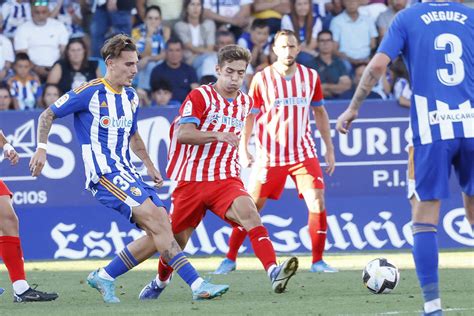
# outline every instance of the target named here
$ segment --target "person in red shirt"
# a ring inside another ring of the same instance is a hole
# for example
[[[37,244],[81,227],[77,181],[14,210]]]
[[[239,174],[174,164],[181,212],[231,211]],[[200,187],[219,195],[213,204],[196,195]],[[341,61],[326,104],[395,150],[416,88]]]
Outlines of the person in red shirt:
[[[300,49],[298,39],[293,31],[281,30],[275,35],[274,50],[278,60],[254,76],[249,93],[254,101],[252,112],[247,118],[243,135],[247,161],[255,163],[249,186],[249,190],[259,210],[263,208],[267,199],[278,199],[282,193],[287,176],[291,176],[297,187],[300,198],[304,198],[309,212],[308,226],[312,245],[312,272],[337,272],[337,270],[324,262],[322,257],[326,239],[327,223],[324,199],[324,182],[309,124],[309,113],[313,112],[318,129],[326,146],[325,160],[327,165],[326,172],[331,176],[335,167],[335,159],[333,146],[330,135],[329,119],[325,109],[320,79],[316,71],[295,62]],[[225,274],[235,269],[238,251],[248,233],[240,227],[234,227],[229,243],[229,251],[226,258],[215,272],[217,274]],[[255,160],[246,148],[254,126],[257,148]]]
[[[48,293],[39,291],[30,287],[26,280],[26,276],[24,268],[23,254],[19,234],[19,225],[18,218],[12,206],[11,200],[14,195],[0,178],[0,255],[7,268],[13,288],[14,303],[15,302],[53,301],[59,297],[56,293]],[[13,147],[7,140],[2,131],[0,129],[0,146],[3,150],[4,158],[9,160],[12,165],[16,165],[19,160],[18,154]],[[0,288],[0,296],[5,290]]]
[[[254,252],[267,272],[274,292],[283,293],[289,280],[296,272],[298,265],[297,257],[292,257],[280,265],[276,265],[276,255],[267,231],[262,222],[254,202],[245,189],[240,177],[240,167],[238,153],[238,146],[245,121],[253,105],[252,98],[240,91],[251,55],[247,49],[234,45],[226,45],[219,51],[216,69],[218,77],[216,84],[203,85],[189,93],[180,109],[178,117],[171,126],[171,142],[168,157],[167,176],[179,182],[172,195],[172,205],[170,217],[173,232],[180,246],[184,248],[196,227],[198,226],[208,209],[233,226],[241,226],[248,232]],[[158,297],[169,282],[173,269],[160,258],[158,274],[140,293],[140,299],[154,299]]]

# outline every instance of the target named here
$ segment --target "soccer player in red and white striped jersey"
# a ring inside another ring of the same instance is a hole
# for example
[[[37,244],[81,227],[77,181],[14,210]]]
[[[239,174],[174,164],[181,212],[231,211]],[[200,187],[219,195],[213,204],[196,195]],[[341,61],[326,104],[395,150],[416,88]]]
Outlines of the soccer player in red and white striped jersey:
[[[310,112],[313,112],[317,126],[327,149],[325,158],[327,165],[326,171],[330,176],[333,172],[335,164],[334,151],[330,135],[329,119],[325,108],[320,79],[316,71],[296,63],[295,59],[300,50],[298,40],[294,33],[288,30],[281,30],[275,35],[274,51],[277,56],[277,61],[256,74],[252,82],[249,94],[253,97],[254,103],[252,112],[247,119],[242,141],[247,145],[254,126],[256,125],[255,131],[257,147],[254,167],[249,186],[252,197],[256,203],[258,210],[262,209],[267,199],[278,199],[282,193],[287,176],[290,175],[296,184],[300,198],[304,198],[309,210],[308,228],[312,243],[312,261],[311,272],[338,272],[325,263],[322,257],[326,239],[327,223],[324,199],[324,182],[309,124]],[[227,257],[215,273],[224,274],[235,269],[237,253],[246,236],[245,230],[235,226],[230,239]],[[247,160],[253,161],[251,154],[246,150]]]
[[[289,280],[296,272],[298,265],[297,257],[292,257],[280,265],[276,265],[276,255],[266,229],[263,225],[255,204],[245,189],[240,177],[240,170],[238,148],[241,133],[244,128],[245,121],[251,110],[253,103],[251,98],[240,90],[251,55],[247,49],[234,45],[227,45],[218,52],[218,64],[216,68],[218,79],[215,84],[201,86],[190,93],[180,108],[180,114],[171,127],[171,140],[167,173],[170,178],[179,182],[172,195],[172,208],[170,214],[172,229],[176,239],[183,249],[186,245],[188,240],[208,209],[235,227],[242,227],[248,232],[254,252],[261,262],[270,278],[274,292],[283,293]],[[140,298],[157,298],[169,281],[173,269],[160,259],[157,278],[151,281],[142,291]]]

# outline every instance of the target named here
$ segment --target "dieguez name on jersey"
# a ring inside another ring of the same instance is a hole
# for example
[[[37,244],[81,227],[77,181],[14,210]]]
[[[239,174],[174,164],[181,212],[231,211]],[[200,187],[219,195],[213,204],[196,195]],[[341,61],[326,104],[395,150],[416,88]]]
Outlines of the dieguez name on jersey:
[[[220,124],[221,124],[233,127],[240,130],[244,127],[244,122],[240,119],[229,116],[221,115],[220,113],[216,113],[208,116],[206,120],[206,123],[211,123],[215,125]]]
[[[290,106],[294,105],[299,106],[306,106],[308,103],[308,98],[304,97],[289,97],[287,98],[279,98],[275,99],[274,104],[275,107],[282,106]]]

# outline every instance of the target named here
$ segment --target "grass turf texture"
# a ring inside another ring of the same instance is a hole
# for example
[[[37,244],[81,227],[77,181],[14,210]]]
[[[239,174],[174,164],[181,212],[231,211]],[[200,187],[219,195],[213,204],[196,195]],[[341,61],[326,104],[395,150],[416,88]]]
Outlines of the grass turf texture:
[[[1,269],[0,284],[7,290],[0,298],[0,315],[82,315],[89,314],[112,315],[149,315],[154,314],[169,315],[173,314],[190,315],[216,314],[263,315],[362,315],[391,314],[418,315],[422,305],[421,297],[410,253],[372,253],[364,255],[356,254],[332,255],[326,257],[327,262],[343,270],[335,274],[316,274],[308,272],[310,257],[300,256],[300,269],[290,282],[286,294],[272,294],[270,282],[257,260],[251,257],[241,257],[238,262],[238,270],[226,276],[212,276],[212,282],[230,284],[230,291],[221,298],[210,301],[192,302],[190,288],[176,275],[172,283],[157,301],[140,302],[137,298],[139,291],[155,275],[157,259],[152,259],[117,280],[117,294],[122,302],[116,305],[104,304],[99,293],[88,286],[84,280],[91,270],[104,265],[108,261],[77,261],[31,262],[26,264],[30,284],[40,284],[39,290],[56,291],[61,295],[57,301],[48,303],[13,303],[10,284],[3,265]],[[440,258],[440,273],[443,307],[447,315],[474,315],[474,303],[472,291],[474,287],[474,254],[470,252],[444,252]],[[399,267],[401,274],[401,280],[394,292],[384,295],[374,295],[364,288],[361,279],[361,272],[367,261],[377,257],[386,257]],[[214,271],[222,258],[191,258],[192,263],[201,271],[203,276],[210,276],[205,272]]]

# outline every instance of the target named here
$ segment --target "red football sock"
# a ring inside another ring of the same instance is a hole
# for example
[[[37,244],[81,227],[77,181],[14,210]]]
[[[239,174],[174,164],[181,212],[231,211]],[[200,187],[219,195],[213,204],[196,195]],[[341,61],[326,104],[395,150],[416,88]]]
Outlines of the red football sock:
[[[314,263],[322,260],[326,240],[327,232],[327,217],[325,209],[324,211],[319,213],[315,213],[309,212],[308,223],[309,232],[312,244],[312,262]]]
[[[170,276],[173,271],[173,268],[165,263],[162,258],[161,255],[159,259],[158,270],[158,276],[160,281],[164,281],[168,280]]]
[[[276,265],[276,257],[274,249],[271,241],[268,235],[267,229],[263,226],[257,226],[249,231],[248,234],[255,254],[261,262],[267,271],[272,265]]]
[[[229,260],[236,261],[239,249],[243,243],[247,235],[247,231],[242,227],[236,227],[238,226],[234,227],[229,240],[229,250],[226,256]]]
[[[0,236],[0,253],[9,273],[10,278],[12,283],[19,280],[26,280],[26,277],[24,269],[23,253],[22,252],[21,243],[19,237],[13,236]]]

